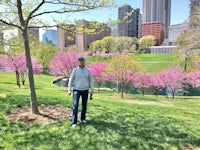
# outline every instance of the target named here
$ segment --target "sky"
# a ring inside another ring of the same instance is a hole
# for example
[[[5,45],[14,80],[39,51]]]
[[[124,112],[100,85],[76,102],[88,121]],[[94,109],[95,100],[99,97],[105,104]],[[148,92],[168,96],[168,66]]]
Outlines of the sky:
[[[189,10],[189,4],[190,4],[189,0],[171,0],[171,25],[182,23],[188,20],[190,8]],[[80,17],[84,18],[83,17],[87,20],[94,20],[104,22],[106,22],[107,19],[111,17],[115,19],[117,19],[117,8],[108,8],[104,9],[96,9],[91,11],[85,12],[80,13],[77,17],[77,14],[75,18]],[[129,4],[133,9],[140,8],[141,14],[142,12],[142,1],[144,0],[115,0],[116,3],[120,6],[121,6],[124,4]]]
[[[118,9],[117,7],[115,8],[105,8],[97,9],[89,11],[85,11],[80,13],[73,13],[72,15],[66,14],[61,17],[59,15],[60,19],[67,20],[71,21],[75,19],[84,19],[90,21],[107,22],[108,19],[111,18],[114,20],[116,20],[118,15]],[[182,23],[188,20],[190,8],[189,9],[190,0],[171,0],[171,25]],[[118,6],[122,6],[124,4],[129,4],[133,9],[140,8],[141,14],[142,12],[142,1],[144,0],[115,0],[115,1]],[[43,19],[49,18],[45,16],[46,18]],[[42,33],[44,32],[42,31],[41,31]]]

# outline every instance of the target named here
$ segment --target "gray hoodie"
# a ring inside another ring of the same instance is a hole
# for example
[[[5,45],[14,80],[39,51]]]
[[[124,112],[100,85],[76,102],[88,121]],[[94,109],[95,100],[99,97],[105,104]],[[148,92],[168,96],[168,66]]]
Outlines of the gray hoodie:
[[[90,89],[90,91],[93,91],[93,80],[91,72],[88,68],[84,67],[84,68],[77,67],[73,69],[69,79],[68,86],[68,92],[70,92],[73,86],[74,91],[75,90],[86,90]]]

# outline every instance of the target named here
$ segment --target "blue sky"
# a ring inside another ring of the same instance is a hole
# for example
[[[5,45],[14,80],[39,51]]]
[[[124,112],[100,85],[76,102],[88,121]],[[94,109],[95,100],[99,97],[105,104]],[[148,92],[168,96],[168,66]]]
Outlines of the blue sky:
[[[103,9],[97,9],[89,11],[78,13],[73,13],[73,15],[69,16],[69,14],[62,15],[62,19],[64,20],[68,20],[73,22],[74,19],[84,19],[89,21],[93,21],[106,22],[109,18],[113,18],[113,20],[117,19],[117,15],[118,9],[116,8],[105,8]],[[189,10],[189,4],[190,4],[189,0],[171,0],[171,25],[177,24],[179,23],[183,23],[183,22],[188,20],[190,8]],[[142,13],[142,1],[144,0],[115,0],[116,3],[120,6],[124,4],[127,4],[132,5],[130,6],[135,9],[139,7]],[[44,16],[46,17],[41,17],[45,20],[49,20],[49,16]],[[58,19],[59,19],[59,17],[55,17]]]
[[[190,4],[189,0],[171,0],[171,25],[181,23],[188,20],[189,14],[189,4]],[[83,18],[87,20],[94,20],[102,22],[106,22],[110,16],[114,19],[116,18],[117,20],[117,8],[108,8],[104,9],[97,9],[90,11],[80,13],[74,17],[71,18]],[[124,4],[128,4],[132,6],[132,8],[140,8],[140,9],[142,13],[142,1],[144,0],[115,0],[116,3],[120,6]]]

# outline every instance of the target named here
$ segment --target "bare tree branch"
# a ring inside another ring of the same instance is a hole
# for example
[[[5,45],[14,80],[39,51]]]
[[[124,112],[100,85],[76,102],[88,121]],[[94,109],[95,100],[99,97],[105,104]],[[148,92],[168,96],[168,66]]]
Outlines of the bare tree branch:
[[[10,23],[4,20],[0,19],[0,23],[1,21],[2,23],[7,25],[10,26],[16,27],[22,30],[21,26],[17,25],[13,23]]]
[[[45,3],[45,0],[42,0],[42,1],[37,7],[32,10],[32,12],[30,12],[29,16],[27,18],[27,25],[30,19],[31,19],[33,14]]]

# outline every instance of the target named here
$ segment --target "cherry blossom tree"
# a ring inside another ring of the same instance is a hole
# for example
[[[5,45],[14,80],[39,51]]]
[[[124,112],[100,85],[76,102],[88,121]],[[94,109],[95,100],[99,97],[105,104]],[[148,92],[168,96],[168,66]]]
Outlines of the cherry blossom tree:
[[[190,85],[191,83],[191,86],[194,88],[200,87],[200,71],[196,70],[194,70],[192,71],[188,73],[187,72],[186,78],[187,76],[187,81]]]
[[[162,73],[157,73],[155,72],[151,74],[149,78],[150,78],[150,82],[151,86],[153,89],[154,91],[154,93],[157,97],[159,90],[160,90],[164,87],[164,83],[162,79]]]
[[[78,53],[72,52],[68,52],[60,51],[56,53],[51,60],[50,63],[49,67],[50,69],[51,74],[54,75],[69,77],[74,67],[76,67],[78,64],[78,59],[77,59],[79,55]]]
[[[142,94],[144,95],[145,89],[147,89],[151,87],[151,82],[150,75],[146,73],[146,71],[144,71],[144,72],[135,74],[132,79],[133,83],[135,88],[138,88],[142,90]]]
[[[194,63],[194,65],[195,69],[191,71],[186,74],[187,80],[188,83],[192,85],[193,89],[194,88],[200,87],[200,61],[198,58]]]
[[[197,59],[194,64],[195,68],[199,70],[200,70],[200,60],[198,59]]]
[[[162,79],[164,83],[164,87],[168,88],[170,91],[171,89],[173,100],[175,95],[175,90],[177,89],[181,89],[185,87],[185,82],[186,84],[185,78],[185,74],[181,68],[179,67],[173,67],[175,68],[170,68],[163,71],[161,78],[161,81]]]
[[[100,90],[101,84],[102,82],[107,80],[107,76],[105,72],[105,70],[107,67],[107,63],[105,62],[95,62],[97,63],[92,63],[94,64],[90,65],[90,69],[92,73],[94,79],[98,84],[98,91]]]
[[[7,68],[11,71],[14,71],[16,74],[16,83],[19,88],[20,86],[20,76],[21,78],[22,83],[24,86],[27,74],[26,59],[26,58],[24,54],[12,55],[8,54],[7,56],[6,54],[3,60],[3,66]],[[36,74],[40,73],[41,67],[42,66],[38,63],[36,58],[32,58],[33,72],[35,74]]]

